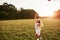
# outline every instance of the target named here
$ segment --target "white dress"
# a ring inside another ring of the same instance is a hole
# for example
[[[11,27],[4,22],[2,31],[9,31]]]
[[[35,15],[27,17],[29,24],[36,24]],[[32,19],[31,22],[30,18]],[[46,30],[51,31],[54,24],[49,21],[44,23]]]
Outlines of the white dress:
[[[38,24],[40,23],[35,22],[35,30],[37,35],[40,35],[41,31],[40,25],[39,27]],[[38,21],[40,19],[35,20]]]

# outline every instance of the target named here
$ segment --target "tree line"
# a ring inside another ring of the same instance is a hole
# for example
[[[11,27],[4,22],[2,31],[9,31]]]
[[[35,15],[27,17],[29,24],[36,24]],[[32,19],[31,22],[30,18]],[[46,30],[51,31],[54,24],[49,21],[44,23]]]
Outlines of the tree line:
[[[14,5],[6,3],[2,3],[4,4],[0,5],[0,20],[2,20],[9,19],[7,20],[12,19],[34,19],[36,13],[38,16],[38,13],[36,11],[32,9],[28,9],[20,8],[20,10],[17,10],[17,9]]]

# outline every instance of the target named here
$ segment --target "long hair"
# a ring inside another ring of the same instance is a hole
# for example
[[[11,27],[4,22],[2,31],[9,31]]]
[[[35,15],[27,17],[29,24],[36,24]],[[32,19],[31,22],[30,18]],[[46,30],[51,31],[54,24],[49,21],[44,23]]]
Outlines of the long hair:
[[[38,20],[37,23],[40,23],[40,20]]]
[[[39,18],[39,15],[37,14],[35,14],[35,20]]]

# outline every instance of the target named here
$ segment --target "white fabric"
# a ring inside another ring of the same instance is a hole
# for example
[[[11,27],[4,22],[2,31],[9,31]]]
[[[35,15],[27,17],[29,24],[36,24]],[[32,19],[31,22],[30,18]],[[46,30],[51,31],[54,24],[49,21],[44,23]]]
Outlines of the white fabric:
[[[35,28],[36,34],[40,35],[41,31],[41,27],[44,26],[41,21],[40,19],[36,19],[35,22]],[[40,20],[40,25],[39,27],[37,21]]]
[[[40,35],[41,31],[40,25],[39,27],[37,22],[35,22],[35,28],[36,34]],[[37,21],[40,19],[36,20]]]
[[[36,25],[38,24],[35,24],[35,28],[36,34],[40,35],[41,31],[41,30],[39,26]]]

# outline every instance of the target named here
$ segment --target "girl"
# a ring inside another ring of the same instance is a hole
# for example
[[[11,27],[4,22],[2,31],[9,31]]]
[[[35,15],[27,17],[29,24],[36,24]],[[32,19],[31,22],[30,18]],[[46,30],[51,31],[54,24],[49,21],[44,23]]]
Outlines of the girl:
[[[39,16],[35,18],[35,28],[37,40],[41,39],[40,40],[42,39],[41,35],[41,31],[42,23],[40,20]]]

